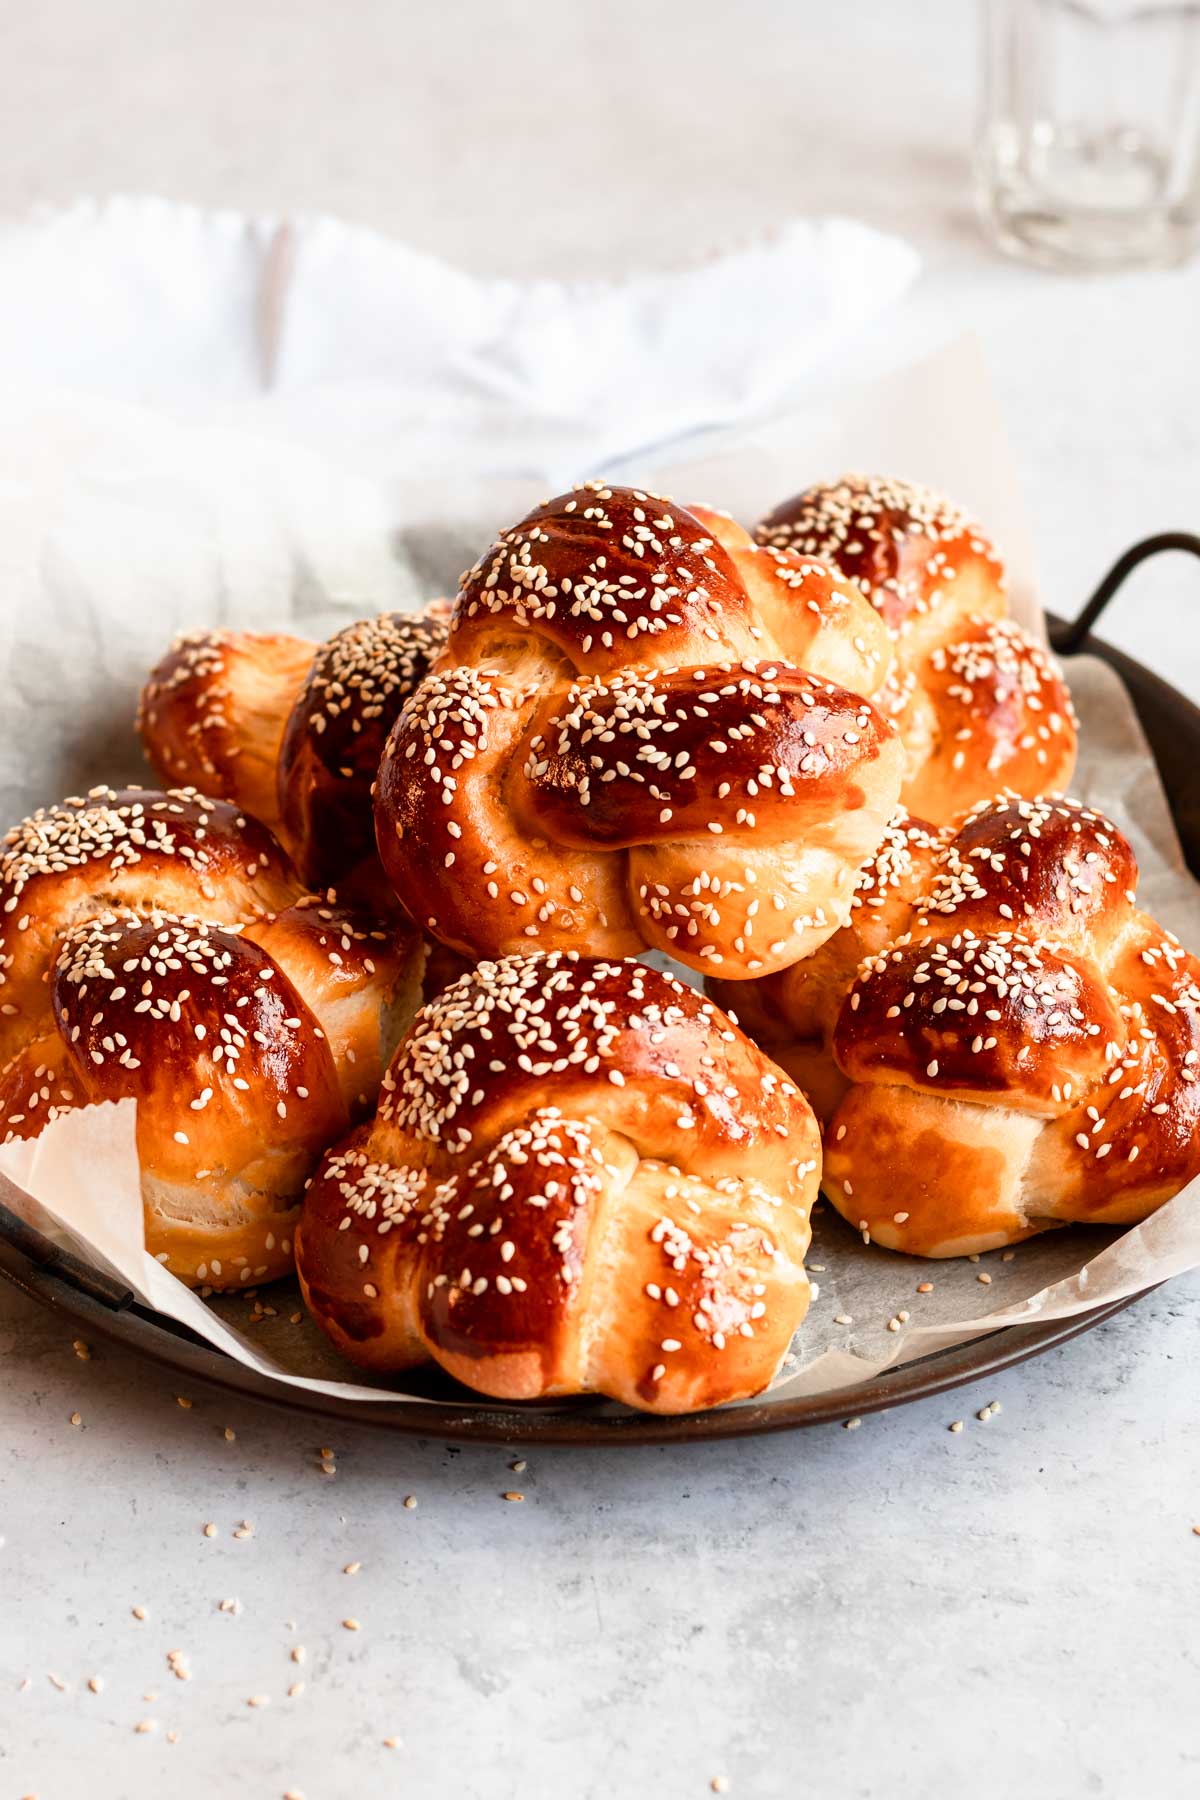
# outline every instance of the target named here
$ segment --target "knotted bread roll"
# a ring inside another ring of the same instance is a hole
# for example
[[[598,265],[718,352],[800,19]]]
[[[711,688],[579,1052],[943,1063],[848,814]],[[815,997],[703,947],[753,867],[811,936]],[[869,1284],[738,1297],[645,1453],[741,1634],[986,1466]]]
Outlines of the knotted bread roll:
[[[302,888],[271,834],[234,807],[188,791],[100,790],[31,816],[7,834],[0,852],[0,1134],[5,1139],[34,1137],[57,1112],[103,1100],[135,1097],[147,1247],[185,1281],[221,1287],[274,1278],[291,1266],[291,1235],[303,1186],[322,1150],[373,1103],[387,1058],[418,1004],[422,948],[415,932],[383,931]]]
[[[352,881],[375,899],[375,852],[371,792],[386,736],[405,699],[427,671],[445,639],[447,608],[438,601],[421,617],[387,613],[349,625],[323,644],[285,635],[219,629],[188,634],[176,640],[143,689],[137,724],[150,762],[165,782],[189,784],[243,807],[281,837],[306,882],[320,888]]]
[[[740,1026],[796,1081],[824,1126],[849,1084],[833,1058],[832,1041],[838,1014],[865,958],[881,952],[907,928],[915,898],[929,888],[939,855],[953,835],[953,827],[940,828],[913,818],[901,806],[888,824],[881,843],[859,873],[847,922],[807,959],[761,979],[735,983],[709,977],[704,987],[719,1006],[734,1014]]]
[[[800,1093],[720,1012],[693,989],[643,965],[552,952],[481,964],[424,1008],[390,1064],[376,1117],[327,1156],[309,1191],[296,1241],[298,1269],[309,1307],[336,1346],[362,1367],[391,1373],[432,1360],[477,1391],[512,1401],[595,1391],[647,1411],[680,1412],[753,1395],[770,1383],[809,1304],[804,1258],[820,1166],[817,1126]]]
[[[871,602],[893,638],[896,659],[877,703],[899,729],[908,756],[902,798],[912,813],[941,823],[949,822],[1002,788],[1030,797],[1061,791],[1072,779],[1076,746],[1076,723],[1067,688],[1051,656],[1009,617],[1004,567],[993,545],[963,510],[927,488],[898,480],[850,474],[835,482],[811,487],[773,510],[755,530],[759,541],[778,550],[823,558],[834,566]]]
[[[773,995],[776,1031],[786,1010],[798,1034],[833,1018],[829,1044],[845,1087],[826,1125],[824,1189],[845,1218],[887,1247],[927,1256],[952,1256],[992,1249],[1066,1222],[1124,1225],[1143,1219],[1200,1172],[1200,964],[1136,904],[1136,861],[1127,840],[1106,817],[1071,800],[1033,801],[1006,796],[977,808],[955,834],[909,828],[910,857],[875,912],[865,903],[855,914],[865,959],[834,1008],[847,959],[823,968],[813,959],[814,990],[805,998],[800,981]]]
[[[404,906],[426,929],[466,955],[483,956],[585,945],[601,955],[626,955],[653,945],[692,967],[738,979],[787,965],[808,954],[845,921],[858,869],[879,840],[898,795],[903,757],[898,737],[867,697],[887,676],[890,654],[886,630],[854,589],[816,562],[759,550],[732,520],[629,489],[590,483],[544,504],[502,537],[462,581],[445,652],[396,721],[381,765],[375,805],[379,852]]]

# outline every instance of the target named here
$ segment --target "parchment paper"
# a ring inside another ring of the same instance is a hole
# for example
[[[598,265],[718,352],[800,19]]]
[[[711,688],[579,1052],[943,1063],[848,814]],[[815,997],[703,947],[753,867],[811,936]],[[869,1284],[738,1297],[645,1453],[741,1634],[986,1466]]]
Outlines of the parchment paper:
[[[1136,1292],[1200,1263],[1200,1183],[1126,1233],[1064,1229],[979,1260],[929,1263],[868,1246],[824,1204],[818,1209],[809,1264],[819,1291],[772,1396],[842,1391],[884,1369],[1030,1318],[1064,1318]],[[1041,619],[1020,501],[977,353],[964,345],[865,390],[826,396],[811,414],[741,433],[736,446],[711,438],[666,472],[632,462],[626,472],[682,497],[708,498],[750,518],[807,481],[848,467],[891,469],[948,488],[992,526],[1011,561],[1018,613],[1035,627]],[[144,1301],[256,1369],[323,1392],[332,1389],[358,1399],[402,1391],[435,1407],[448,1396],[422,1374],[387,1386],[341,1378],[343,1366],[302,1312],[294,1282],[207,1302],[188,1290],[144,1252],[131,1101],[74,1113],[57,1120],[37,1141],[0,1148],[4,1198],[54,1237],[119,1276]],[[1074,792],[1108,812],[1133,842],[1141,864],[1140,901],[1189,943],[1200,943],[1200,892],[1187,874],[1147,745],[1127,696],[1114,673],[1092,659],[1074,659],[1070,679],[1082,723],[1081,757]],[[125,653],[100,671],[105,707],[115,721],[99,768],[94,743],[65,735],[61,708],[47,716],[36,684],[17,687],[4,738],[21,746],[26,776],[19,811],[46,794],[44,768],[52,763],[61,780],[51,792],[137,771],[128,726],[138,683],[158,645],[148,648],[142,615]],[[420,515],[392,533],[393,563],[377,562],[379,497],[360,492],[357,518],[370,520],[370,561],[379,575],[352,584],[356,609],[443,592],[498,526],[535,497],[530,487],[505,482],[490,495],[491,516]],[[71,622],[58,636],[68,676],[85,666],[89,651],[108,628],[119,562],[103,561],[103,580],[90,592],[87,558],[71,554],[69,584],[42,568],[43,641],[57,616]],[[241,617],[221,567],[210,590],[194,583],[190,624]],[[273,622],[320,630],[323,599],[311,583],[295,579],[290,603],[276,608]],[[42,527],[70,549],[76,527],[40,498]],[[173,506],[186,519],[188,457],[176,449],[171,479],[182,484]],[[324,541],[333,568],[349,550],[328,521]],[[273,597],[287,599],[287,561],[277,567]],[[153,519],[156,554],[168,557],[160,515]],[[105,432],[92,430],[88,456],[104,455]],[[206,461],[205,505],[221,486]],[[126,511],[136,544],[140,514],[126,494]],[[1079,603],[1070,595],[1059,603],[1069,613]]]

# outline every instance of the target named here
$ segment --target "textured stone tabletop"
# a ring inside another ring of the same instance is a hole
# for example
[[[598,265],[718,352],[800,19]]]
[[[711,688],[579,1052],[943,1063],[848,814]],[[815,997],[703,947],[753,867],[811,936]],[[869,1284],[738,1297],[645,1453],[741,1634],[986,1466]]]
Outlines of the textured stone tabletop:
[[[1200,1792],[1199,1277],[1155,1293],[1092,1333],[981,1386],[842,1427],[686,1450],[540,1452],[514,1473],[512,1452],[389,1439],[177,1388],[160,1370],[98,1344],[79,1357],[69,1325],[0,1289],[0,1800],[136,1800],[162,1794],[339,1800],[365,1792],[438,1800],[746,1797],[1183,1800]],[[9,19],[0,74],[0,212],[109,191],[148,191],[242,208],[320,208],[369,222],[478,270],[595,275],[683,262],[798,213],[846,210],[911,236],[928,269],[894,329],[916,344],[973,326],[987,349],[1024,480],[1050,606],[1070,614],[1117,551],[1154,529],[1195,526],[1200,482],[1200,270],[1098,281],[1054,279],[1001,262],[976,237],[967,202],[974,10],[952,0],[915,9],[862,4],[684,4],[359,6],[48,0]],[[1200,573],[1166,561],[1125,598],[1111,634],[1200,700]]]

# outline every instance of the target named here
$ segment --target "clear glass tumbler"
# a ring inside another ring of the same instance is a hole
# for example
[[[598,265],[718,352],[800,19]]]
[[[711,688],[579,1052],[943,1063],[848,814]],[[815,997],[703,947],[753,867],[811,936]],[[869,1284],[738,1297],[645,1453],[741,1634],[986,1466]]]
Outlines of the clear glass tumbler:
[[[977,204],[997,243],[1010,253],[1060,269],[1102,269],[1179,263],[1200,246],[1200,0],[984,0],[983,89],[975,156]]]

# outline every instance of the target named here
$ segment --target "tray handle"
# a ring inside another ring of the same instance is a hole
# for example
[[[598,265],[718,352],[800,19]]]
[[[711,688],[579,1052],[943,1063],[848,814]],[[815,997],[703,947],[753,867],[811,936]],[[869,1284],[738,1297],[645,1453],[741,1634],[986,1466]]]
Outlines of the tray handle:
[[[1132,546],[1113,565],[1075,619],[1054,624],[1049,633],[1052,646],[1059,654],[1068,655],[1081,649],[1092,628],[1117,592],[1136,568],[1154,556],[1166,551],[1185,551],[1200,559],[1200,536],[1185,532],[1165,532],[1145,539]]]
[[[124,1310],[134,1302],[135,1296],[129,1288],[52,1241],[4,1202],[3,1191],[11,1185],[5,1177],[0,1177],[0,1240],[32,1265],[56,1276],[115,1311]]]

